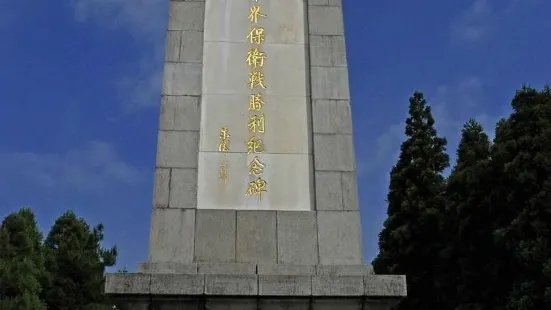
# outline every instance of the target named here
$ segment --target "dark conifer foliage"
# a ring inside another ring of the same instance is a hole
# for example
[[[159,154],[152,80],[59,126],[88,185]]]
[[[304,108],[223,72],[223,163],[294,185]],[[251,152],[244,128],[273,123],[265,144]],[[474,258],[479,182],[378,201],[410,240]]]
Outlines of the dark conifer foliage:
[[[73,212],[67,212],[56,220],[47,237],[44,244],[44,251],[50,284],[45,289],[43,295],[49,309],[57,309],[62,310],[92,308],[107,303],[106,297],[103,293],[104,275],[105,267],[114,266],[117,252],[116,248],[106,249],[101,248],[101,243],[103,239],[103,226],[99,225],[92,228],[82,219],[77,217]]]
[[[410,98],[409,113],[405,128],[406,139],[403,143],[397,164],[391,170],[389,192],[387,197],[388,207],[388,217],[379,238],[380,253],[373,263],[376,274],[406,274],[408,278],[408,298],[401,303],[400,309],[438,309],[438,300],[434,298],[434,275],[439,253],[439,226],[441,214],[445,205],[443,196],[445,185],[442,173],[449,163],[449,156],[445,153],[446,140],[437,135],[431,110],[421,93],[417,92]]]
[[[42,236],[37,227],[34,215],[30,209],[24,208],[18,212],[11,214],[4,219],[0,227],[0,309],[5,310],[20,310],[24,309],[33,310],[42,310],[46,308],[39,296],[41,291],[41,281],[44,277],[44,262],[41,251],[41,247]]]

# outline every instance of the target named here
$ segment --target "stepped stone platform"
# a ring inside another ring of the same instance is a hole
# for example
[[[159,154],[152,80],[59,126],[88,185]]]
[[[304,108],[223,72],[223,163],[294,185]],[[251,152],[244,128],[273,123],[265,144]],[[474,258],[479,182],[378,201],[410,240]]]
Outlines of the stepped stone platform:
[[[388,310],[407,294],[405,276],[397,275],[374,275],[371,265],[261,265],[242,263],[208,263],[186,264],[164,263],[144,263],[139,266],[138,273],[124,273],[108,274],[106,292],[116,301],[123,302],[129,309],[144,310],[239,309],[247,310],[252,309],[327,310],[331,309],[346,310]]]

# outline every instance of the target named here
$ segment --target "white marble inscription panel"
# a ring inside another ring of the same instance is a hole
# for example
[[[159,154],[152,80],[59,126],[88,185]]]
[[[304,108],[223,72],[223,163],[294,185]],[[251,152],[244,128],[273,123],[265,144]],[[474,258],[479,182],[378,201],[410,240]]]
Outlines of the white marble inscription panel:
[[[305,0],[206,0],[203,55],[201,111],[201,129],[199,149],[198,184],[198,209],[286,210],[305,211],[312,210],[313,198],[313,176],[311,130],[311,108],[310,103]],[[249,75],[253,68],[247,61],[247,56],[252,47],[265,54],[264,64],[255,70],[263,73],[264,88],[250,85]],[[253,28],[263,28],[263,43],[248,41],[247,36]],[[250,108],[251,95],[261,94],[262,104],[260,109]],[[254,132],[248,125],[253,117],[263,117],[263,125]],[[262,166],[257,175],[251,174],[250,166],[256,157]],[[253,151],[249,139],[254,136],[262,141],[262,147]],[[221,148],[221,128],[227,128],[229,135]],[[256,7],[258,22],[252,22],[249,17]]]

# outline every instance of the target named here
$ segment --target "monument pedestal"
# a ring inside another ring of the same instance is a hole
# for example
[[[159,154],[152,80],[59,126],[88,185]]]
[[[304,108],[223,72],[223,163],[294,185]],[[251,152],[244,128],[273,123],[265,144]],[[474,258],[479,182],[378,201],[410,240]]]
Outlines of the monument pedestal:
[[[388,310],[406,295],[405,276],[374,275],[370,265],[284,265],[224,264],[189,264],[147,263],[140,266],[140,273],[130,273],[108,274],[106,291],[116,302],[124,304],[129,310],[186,310],[203,309],[216,310],[220,309],[259,310],[285,309],[300,310]]]

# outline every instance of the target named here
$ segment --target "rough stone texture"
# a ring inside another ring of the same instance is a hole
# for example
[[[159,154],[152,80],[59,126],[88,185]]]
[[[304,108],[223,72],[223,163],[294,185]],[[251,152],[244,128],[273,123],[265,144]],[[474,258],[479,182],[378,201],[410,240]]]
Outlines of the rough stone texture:
[[[383,298],[407,296],[405,276],[377,275],[359,276],[347,275],[277,275],[247,274],[205,274],[201,273],[172,275],[162,274],[107,274],[108,284],[105,292],[114,296],[123,296],[132,294],[175,295],[239,296],[317,296],[321,297],[358,296]]]
[[[314,212],[287,212],[281,211],[277,213],[277,242],[278,264],[314,265],[318,263],[318,251],[316,218]]]
[[[241,262],[266,263],[277,263],[276,222],[276,211],[237,211],[236,261]]]
[[[235,262],[236,226],[236,211],[232,210],[197,210],[195,239],[195,261],[204,262],[212,261],[217,262]]]
[[[256,275],[205,275],[205,294],[212,295],[236,295],[241,296],[254,295],[258,295],[258,279]]]
[[[155,208],[152,215],[150,237],[149,262],[164,262],[193,263],[194,232],[195,220],[195,210],[191,209],[163,209]]]
[[[161,274],[196,274],[198,269],[197,264],[192,264],[169,262],[145,262],[147,263],[142,263],[138,265],[138,273]]]
[[[361,240],[361,233],[359,212],[355,211],[318,211],[318,233],[320,260],[320,264],[325,265],[358,265],[362,263]]]

